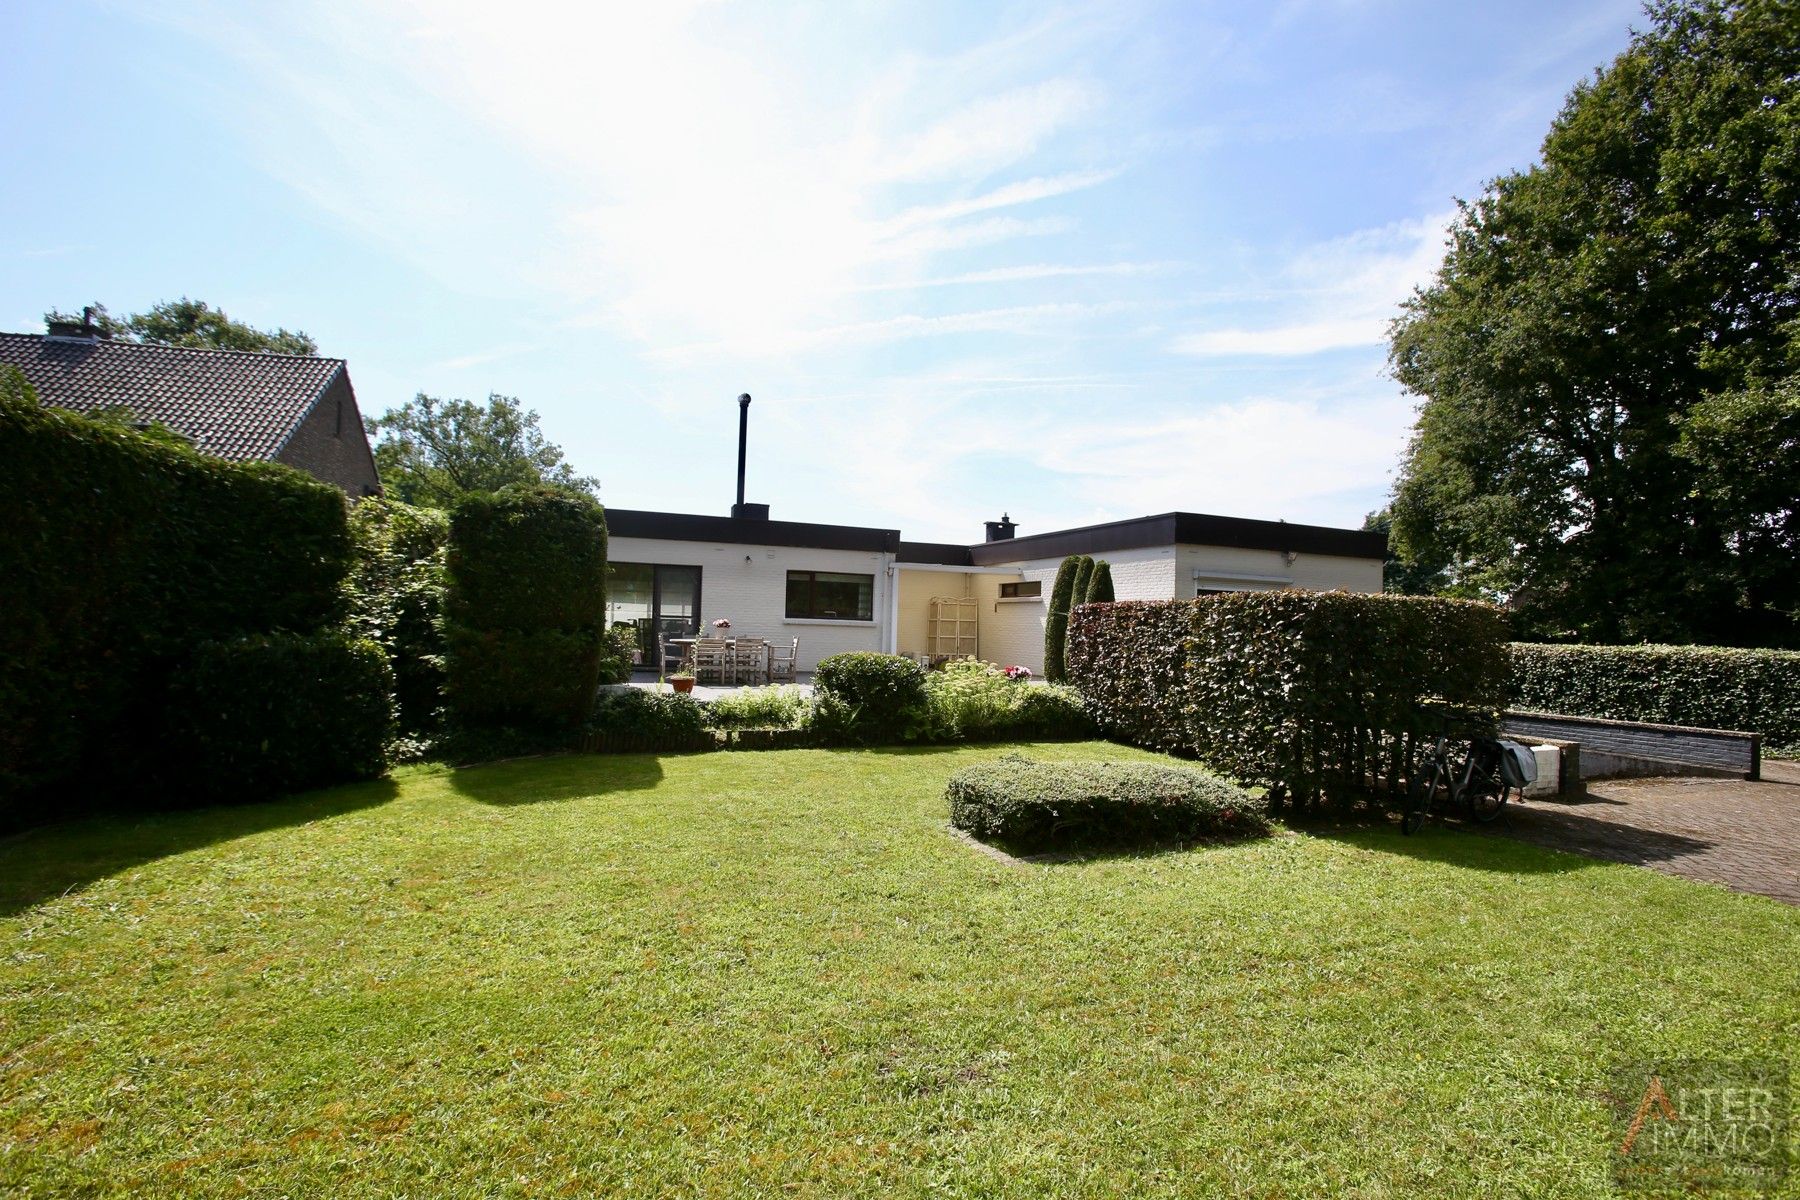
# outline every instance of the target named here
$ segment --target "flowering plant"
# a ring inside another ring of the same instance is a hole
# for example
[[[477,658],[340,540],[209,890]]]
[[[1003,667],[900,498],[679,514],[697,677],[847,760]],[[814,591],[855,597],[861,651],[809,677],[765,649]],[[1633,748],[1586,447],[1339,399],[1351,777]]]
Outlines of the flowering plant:
[[[727,618],[720,618],[711,622],[714,629],[722,632],[731,629],[731,621]]]
[[[1003,668],[1003,672],[1011,681],[1020,682],[1030,679],[1034,673],[1029,669],[1018,665],[1013,665]]]

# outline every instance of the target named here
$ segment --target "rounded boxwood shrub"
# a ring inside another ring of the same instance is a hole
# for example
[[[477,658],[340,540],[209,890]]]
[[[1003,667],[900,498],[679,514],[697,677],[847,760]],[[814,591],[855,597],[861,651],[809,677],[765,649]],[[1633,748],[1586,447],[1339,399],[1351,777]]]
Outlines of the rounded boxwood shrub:
[[[867,744],[882,744],[914,740],[929,733],[930,719],[924,670],[913,660],[897,655],[868,652],[853,652],[829,656],[819,662],[813,676],[815,699],[813,727],[829,737]]]
[[[290,791],[377,776],[385,769],[384,748],[393,730],[393,676],[382,648],[372,641],[323,632],[310,635],[256,635],[201,644],[176,672],[171,684],[165,791],[175,801],[232,802],[258,800]]]
[[[1010,754],[995,761],[965,768],[950,778],[946,791],[952,825],[972,835],[1026,852],[1093,846],[1125,846],[1261,836],[1268,831],[1266,802],[1230,783],[1202,771],[1146,763],[1041,762]]]

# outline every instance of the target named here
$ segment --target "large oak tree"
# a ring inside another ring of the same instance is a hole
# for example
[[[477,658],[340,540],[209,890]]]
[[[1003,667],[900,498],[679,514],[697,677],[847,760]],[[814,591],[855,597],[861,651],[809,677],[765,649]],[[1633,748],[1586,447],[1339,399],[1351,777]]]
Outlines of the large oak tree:
[[[1800,6],[1790,0],[1653,4],[1650,24],[1610,66],[1572,91],[1543,144],[1541,165],[1499,178],[1461,212],[1436,281],[1414,295],[1392,331],[1391,364],[1401,383],[1424,400],[1391,504],[1393,545],[1402,563],[1453,592],[1507,600],[1517,611],[1522,635],[1589,640],[1799,645],[1800,394],[1794,383],[1800,352]]]

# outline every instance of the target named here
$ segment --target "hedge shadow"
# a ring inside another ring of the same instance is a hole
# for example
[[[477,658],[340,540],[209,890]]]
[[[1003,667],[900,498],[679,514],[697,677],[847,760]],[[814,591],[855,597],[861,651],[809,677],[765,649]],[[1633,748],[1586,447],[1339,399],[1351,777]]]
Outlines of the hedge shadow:
[[[100,880],[166,857],[270,831],[325,820],[386,804],[398,795],[398,786],[392,779],[379,779],[257,803],[89,817],[63,823],[41,826],[0,839],[0,917],[15,916],[46,901],[81,891]]]

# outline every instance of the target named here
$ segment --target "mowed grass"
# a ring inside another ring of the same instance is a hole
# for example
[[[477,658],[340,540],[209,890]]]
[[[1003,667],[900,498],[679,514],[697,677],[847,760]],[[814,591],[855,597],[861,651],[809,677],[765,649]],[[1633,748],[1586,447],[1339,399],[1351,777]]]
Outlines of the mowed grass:
[[[1796,1055],[1800,913],[1771,901],[1454,831],[1282,835],[1247,845],[1019,868],[985,857],[945,833],[942,787],[951,770],[1003,750],[983,749],[556,758],[430,773],[259,806],[55,827],[0,842],[0,1192],[65,1196],[993,1195],[1609,1195],[1612,1130],[1602,1088],[1615,1058]],[[1151,758],[1112,745],[1036,746],[1042,758]]]

